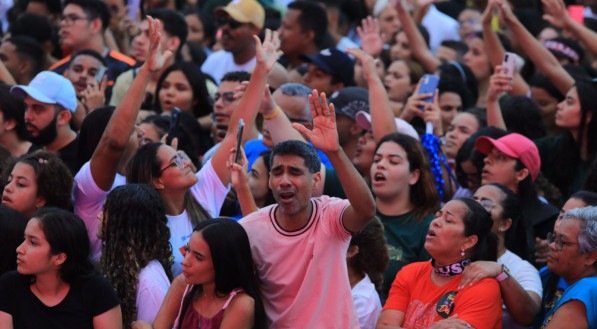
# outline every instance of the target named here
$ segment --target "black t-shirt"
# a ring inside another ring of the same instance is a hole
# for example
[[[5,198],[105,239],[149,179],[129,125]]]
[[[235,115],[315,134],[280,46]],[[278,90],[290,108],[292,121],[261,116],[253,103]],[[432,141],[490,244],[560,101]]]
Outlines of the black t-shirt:
[[[10,314],[13,320],[13,328],[18,329],[36,329],[40,328],[49,329],[69,329],[73,328],[82,329],[93,329],[93,318],[119,305],[118,297],[109,282],[97,274],[93,274],[80,279],[73,283],[64,299],[57,305],[49,307],[42,303],[31,291],[29,278],[12,271],[0,276],[0,311]]]

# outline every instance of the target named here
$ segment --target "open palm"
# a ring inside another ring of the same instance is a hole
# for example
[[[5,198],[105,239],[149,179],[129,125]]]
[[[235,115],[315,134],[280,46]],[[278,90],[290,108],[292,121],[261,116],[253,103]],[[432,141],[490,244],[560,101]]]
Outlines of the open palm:
[[[328,105],[326,97],[324,93],[318,95],[318,91],[314,89],[309,97],[313,119],[313,126],[312,131],[300,124],[293,123],[293,127],[306,137],[313,145],[315,147],[325,152],[333,152],[340,149],[336,124],[335,112],[333,104]]]
[[[149,35],[150,45],[146,62],[150,71],[154,72],[158,71],[163,68],[166,61],[173,55],[173,51],[169,49],[164,49],[163,45],[161,41],[162,36],[160,31],[162,30],[162,24],[160,21],[149,16],[147,18],[149,29]]]

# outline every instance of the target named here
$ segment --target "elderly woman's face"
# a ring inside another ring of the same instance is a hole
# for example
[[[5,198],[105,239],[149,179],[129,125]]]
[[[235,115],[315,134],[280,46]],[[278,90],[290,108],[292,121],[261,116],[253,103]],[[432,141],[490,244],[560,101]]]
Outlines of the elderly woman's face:
[[[570,219],[560,220],[556,222],[554,229],[554,241],[549,244],[550,250],[549,256],[547,260],[547,265],[550,271],[560,276],[571,283],[576,281],[584,276],[587,266],[591,264],[590,258],[590,254],[585,254],[581,253],[579,248],[578,239],[581,229],[581,221],[571,218]]]
[[[442,264],[448,264],[462,259],[461,252],[470,248],[470,238],[465,237],[464,232],[465,231],[464,218],[468,211],[468,207],[462,202],[457,200],[452,200],[447,203],[436,214],[436,216],[430,225],[428,233],[425,239],[424,247],[435,260]]]

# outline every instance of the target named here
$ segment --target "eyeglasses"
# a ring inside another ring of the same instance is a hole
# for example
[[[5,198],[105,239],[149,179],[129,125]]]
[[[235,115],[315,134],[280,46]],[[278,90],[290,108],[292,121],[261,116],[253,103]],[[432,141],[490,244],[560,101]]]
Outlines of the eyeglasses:
[[[558,235],[551,232],[550,231],[547,235],[547,240],[549,244],[554,243],[557,251],[561,251],[564,247],[579,244],[576,242],[571,242],[565,241],[563,240],[561,235]]]
[[[185,160],[187,160],[187,159],[181,152],[177,152],[176,154],[170,163],[159,171],[159,175],[160,175],[166,170],[173,167],[176,167],[180,169],[183,169],[185,165]]]
[[[217,92],[215,93],[214,102],[217,102],[221,97],[224,104],[229,104],[233,102],[235,100],[233,91],[230,91],[226,92],[222,92],[224,93]]]
[[[490,212],[498,205],[491,200],[484,198],[475,198],[475,202],[476,201],[484,208],[489,212]]]
[[[230,17],[226,17],[225,15],[225,17],[221,17],[217,18],[216,23],[217,21],[217,25],[221,27],[227,25],[232,29],[236,29],[243,25],[245,23],[240,22],[235,20]]]
[[[69,15],[65,15],[61,16],[60,21],[66,23],[64,24],[70,25],[74,24],[76,21],[81,20],[86,20],[90,19],[87,17],[83,17],[73,14],[67,14]]]

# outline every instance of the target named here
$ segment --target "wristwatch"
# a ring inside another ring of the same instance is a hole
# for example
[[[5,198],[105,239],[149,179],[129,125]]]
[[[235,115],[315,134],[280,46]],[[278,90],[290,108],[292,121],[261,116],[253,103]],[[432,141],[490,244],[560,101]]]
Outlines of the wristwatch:
[[[499,282],[501,282],[509,278],[510,276],[510,272],[508,268],[504,265],[502,265],[502,271],[494,278]]]

